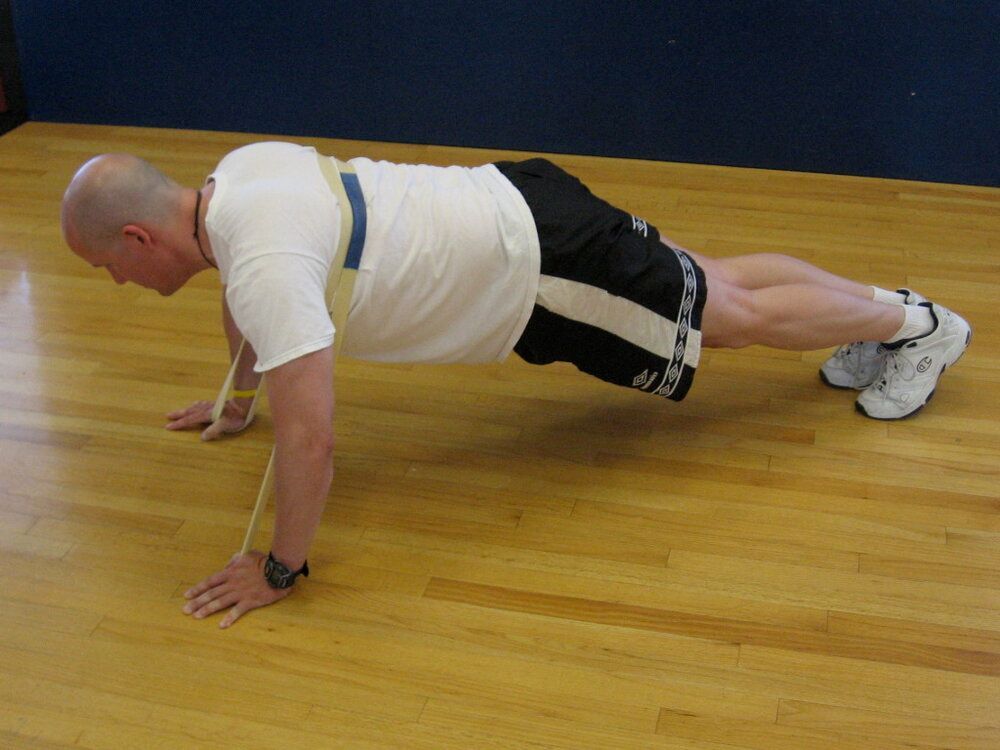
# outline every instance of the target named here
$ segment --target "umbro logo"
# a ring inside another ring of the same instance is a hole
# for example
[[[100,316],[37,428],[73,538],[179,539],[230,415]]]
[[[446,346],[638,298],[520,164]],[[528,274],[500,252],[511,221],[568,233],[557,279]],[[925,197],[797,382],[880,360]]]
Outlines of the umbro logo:
[[[925,357],[920,360],[915,369],[920,373],[925,373],[931,366],[933,362],[932,357]]]
[[[645,237],[648,236],[648,226],[645,220],[642,219],[633,215],[632,217],[633,223],[633,230],[641,234]]]
[[[641,373],[634,377],[632,383],[633,387],[645,390],[654,385],[660,373],[654,370],[651,374],[648,368]]]

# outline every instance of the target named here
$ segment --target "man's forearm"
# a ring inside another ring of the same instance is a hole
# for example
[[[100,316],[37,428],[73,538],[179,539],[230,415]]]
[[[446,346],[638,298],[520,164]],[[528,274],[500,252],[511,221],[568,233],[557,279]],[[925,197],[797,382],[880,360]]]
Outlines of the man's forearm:
[[[306,559],[324,510],[333,475],[332,452],[332,438],[304,437],[279,442],[276,446],[275,465],[276,515],[272,552],[275,558],[293,570],[299,570]]]
[[[332,477],[334,396],[332,388],[333,354],[332,346],[289,361],[267,373],[276,440],[275,455],[276,520],[272,551],[277,559],[292,570],[298,570],[306,558],[321,519]]]

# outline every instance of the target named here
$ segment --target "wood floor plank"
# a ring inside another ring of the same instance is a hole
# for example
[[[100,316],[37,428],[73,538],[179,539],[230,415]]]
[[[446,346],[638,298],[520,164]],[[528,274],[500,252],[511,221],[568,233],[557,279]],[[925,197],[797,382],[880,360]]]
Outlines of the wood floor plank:
[[[373,531],[365,533],[363,549],[347,552],[347,559],[390,568],[419,571],[431,578],[443,578],[464,575],[471,584],[529,590],[544,595],[563,593],[582,598],[609,598],[657,608],[667,603],[674,609],[691,614],[703,613],[718,616],[735,616],[756,622],[816,630],[826,629],[827,616],[824,610],[769,601],[762,602],[751,597],[711,591],[686,576],[677,576],[673,569],[595,559],[584,559],[572,554],[478,544],[470,546],[447,538]],[[408,542],[421,542],[418,548],[410,550]]]
[[[1000,718],[994,709],[1000,696],[1000,688],[995,677],[910,665],[896,665],[857,658],[800,652],[753,645],[741,647],[740,667],[787,695],[791,691],[798,693],[802,700],[833,705],[861,706],[879,712],[912,714],[924,717],[947,717],[958,722],[976,725],[1000,726]]]
[[[489,727],[490,736],[499,744],[481,744],[485,738],[472,734],[467,734],[467,741],[476,747],[491,747],[524,746],[550,748],[600,747],[615,750],[730,750],[744,746],[696,743],[684,738],[660,736],[648,733],[616,731],[614,727],[593,728],[585,726],[565,726],[545,718],[523,717],[506,712],[502,713],[487,707],[470,706],[459,703],[438,699],[430,701],[419,724],[438,730],[461,731],[471,726]]]
[[[995,653],[1000,651],[1000,630],[987,630],[935,624],[921,620],[906,620],[865,615],[853,612],[841,612],[831,611],[828,622],[828,632],[869,637],[894,639],[907,642],[924,643],[951,646],[970,650]]]
[[[794,701],[781,701],[777,725],[836,732],[850,737],[856,742],[893,742],[905,747],[936,748],[962,747],[978,750],[990,750],[1000,744],[1000,727],[961,723],[944,719],[932,720],[925,718]]]
[[[762,561],[752,561],[676,550],[671,556],[669,567],[703,580],[705,587],[733,593],[773,589],[780,601],[817,607],[824,603],[831,609],[891,617],[907,617],[919,614],[939,624],[988,629],[995,626],[1000,618],[1000,594],[990,588],[977,588],[970,585],[956,586],[925,579],[907,580],[861,572],[844,572],[828,570],[812,570],[806,567]]]
[[[877,734],[861,737],[838,731],[806,725],[788,725],[771,722],[735,722],[711,719],[665,710],[660,715],[656,732],[671,737],[683,737],[696,742],[708,742],[757,750],[790,750],[809,747],[818,750],[906,750],[915,746],[901,741],[885,738]],[[948,746],[935,746],[942,749]]]
[[[919,666],[978,675],[1000,677],[1000,655],[950,647],[863,638],[772,626],[731,619],[696,616],[679,612],[564,596],[555,596],[432,578],[425,595],[431,598],[622,627],[703,638],[716,638],[727,642],[785,649],[798,652],[834,655],[884,663]]]

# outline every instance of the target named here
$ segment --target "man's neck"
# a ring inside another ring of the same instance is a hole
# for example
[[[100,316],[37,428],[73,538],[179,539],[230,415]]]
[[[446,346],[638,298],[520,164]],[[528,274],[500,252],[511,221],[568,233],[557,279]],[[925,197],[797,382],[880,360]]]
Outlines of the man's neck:
[[[199,263],[207,263],[210,267],[218,268],[218,264],[213,251],[210,237],[207,228],[207,218],[209,205],[214,192],[215,185],[214,181],[209,181],[201,190],[201,198],[200,202],[195,197],[195,206],[197,210],[197,216],[194,216],[192,223],[192,241],[197,249]]]

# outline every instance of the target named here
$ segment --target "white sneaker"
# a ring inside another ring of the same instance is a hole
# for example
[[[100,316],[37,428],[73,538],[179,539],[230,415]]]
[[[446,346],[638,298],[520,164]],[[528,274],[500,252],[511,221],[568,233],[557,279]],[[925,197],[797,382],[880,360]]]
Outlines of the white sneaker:
[[[971,341],[971,327],[962,317],[939,305],[924,302],[937,323],[932,333],[904,342],[897,348],[887,348],[883,371],[873,384],[861,393],[856,402],[856,409],[870,418],[886,420],[902,419],[919,411],[932,397],[938,382],[945,369],[958,361]]]
[[[835,388],[862,390],[873,384],[881,372],[885,360],[886,350],[880,342],[856,342],[839,347],[834,353],[820,368],[820,378],[826,384]],[[906,305],[916,305],[926,301],[922,295],[907,289],[898,289],[897,293],[906,295]]]
[[[883,368],[886,352],[885,347],[879,342],[859,342],[839,347],[834,353],[822,366],[819,373],[822,381],[833,388],[862,390],[874,383]]]

